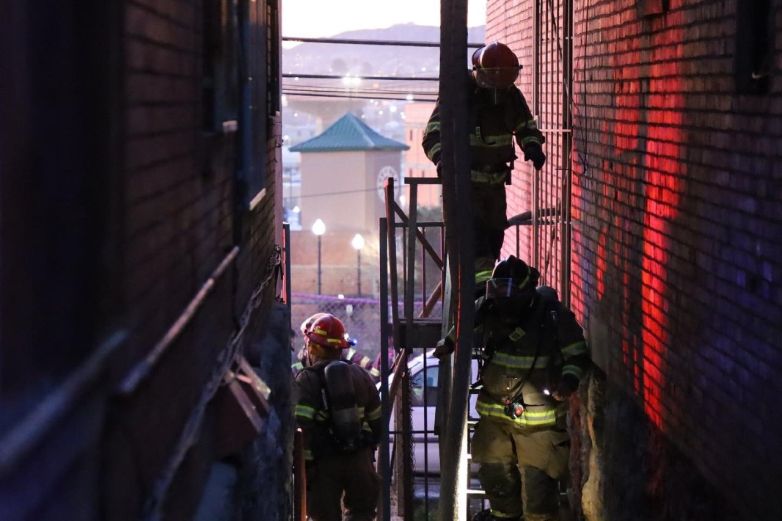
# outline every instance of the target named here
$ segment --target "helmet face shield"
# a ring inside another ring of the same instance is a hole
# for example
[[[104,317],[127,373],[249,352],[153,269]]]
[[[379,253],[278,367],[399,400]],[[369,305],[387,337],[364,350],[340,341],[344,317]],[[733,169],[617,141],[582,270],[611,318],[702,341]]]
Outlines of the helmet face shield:
[[[472,56],[473,76],[478,86],[487,89],[506,89],[512,86],[519,76],[520,65],[517,57],[509,47],[499,42],[494,42],[475,51]]]
[[[489,89],[506,89],[513,85],[519,75],[519,67],[496,67],[494,68],[476,68],[473,72],[476,83],[479,87]]]
[[[522,292],[514,283],[514,279],[510,278],[493,278],[486,281],[485,299],[490,300],[508,298],[518,295]]]

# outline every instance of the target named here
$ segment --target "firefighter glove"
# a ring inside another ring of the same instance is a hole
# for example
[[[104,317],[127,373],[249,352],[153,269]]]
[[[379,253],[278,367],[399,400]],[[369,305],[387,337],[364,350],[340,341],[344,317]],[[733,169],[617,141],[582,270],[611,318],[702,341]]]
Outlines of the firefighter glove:
[[[532,162],[536,170],[540,170],[543,166],[546,160],[546,157],[542,150],[541,145],[533,142],[534,143],[528,143],[524,148],[524,154],[525,160],[533,161]]]
[[[579,383],[575,377],[569,374],[562,375],[562,377],[553,394],[553,398],[558,401],[565,401],[577,390]]]
[[[455,346],[453,340],[449,337],[445,337],[437,342],[433,355],[438,358],[440,358],[445,355],[451,354],[454,350]]]
[[[437,177],[440,179],[442,179],[442,165],[441,161],[437,161],[436,165],[436,169]]]

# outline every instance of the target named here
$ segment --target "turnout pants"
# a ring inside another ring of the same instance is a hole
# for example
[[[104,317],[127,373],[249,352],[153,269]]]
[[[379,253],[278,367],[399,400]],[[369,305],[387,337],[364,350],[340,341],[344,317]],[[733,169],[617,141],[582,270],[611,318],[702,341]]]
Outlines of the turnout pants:
[[[474,235],[476,264],[482,259],[488,259],[489,269],[493,268],[495,260],[499,258],[504,239],[505,230],[507,226],[505,184],[498,184],[472,183],[473,227]]]
[[[309,517],[314,521],[343,521],[343,505],[344,507],[344,521],[370,521],[375,518],[380,482],[372,462],[372,449],[364,448],[354,453],[334,453],[317,458],[307,469],[307,499]]]
[[[490,503],[494,517],[514,519],[524,515],[526,521],[553,521],[557,519],[559,502],[558,480],[567,477],[570,445],[567,432],[553,429],[534,432],[523,432],[509,423],[487,419],[480,419],[472,440],[472,460],[480,464],[479,478]]]

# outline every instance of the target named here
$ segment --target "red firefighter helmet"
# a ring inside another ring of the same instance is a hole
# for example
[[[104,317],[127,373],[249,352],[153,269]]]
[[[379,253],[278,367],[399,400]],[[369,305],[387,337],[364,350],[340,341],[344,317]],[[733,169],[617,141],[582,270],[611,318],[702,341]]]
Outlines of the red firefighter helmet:
[[[301,323],[300,328],[301,334],[306,337],[310,331],[312,326],[316,320],[320,318],[328,315],[328,313],[320,312],[321,313],[316,313],[307,318]]]
[[[333,315],[327,314],[315,320],[306,336],[312,342],[324,347],[335,349],[343,349],[349,346],[349,339],[343,322]]]
[[[509,47],[499,42],[494,42],[475,51],[472,57],[473,75],[478,85],[483,88],[492,89],[505,89],[511,86],[517,78],[521,68],[517,57]]]

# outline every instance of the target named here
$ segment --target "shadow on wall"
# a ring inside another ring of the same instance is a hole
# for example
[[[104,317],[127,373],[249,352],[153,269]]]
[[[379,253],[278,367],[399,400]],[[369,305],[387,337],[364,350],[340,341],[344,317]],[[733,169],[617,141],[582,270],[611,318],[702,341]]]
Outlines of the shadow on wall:
[[[260,435],[239,454],[227,457],[213,464],[194,521],[220,521],[289,519],[291,515],[290,508],[291,489],[290,480],[292,460],[291,451],[294,427],[289,355],[290,347],[289,315],[286,304],[275,303],[270,313],[263,338],[250,343],[246,357],[260,377],[270,388],[269,402],[270,408]]]
[[[744,519],[725,502],[723,495],[692,470],[692,465],[683,453],[675,448],[648,417],[644,409],[628,397],[623,389],[609,382],[601,371],[595,370],[581,386],[577,399],[572,406],[573,438],[571,466],[574,482],[581,485],[570,491],[578,514],[589,521],[658,521],[677,520],[700,521],[737,521]],[[605,484],[610,484],[611,494],[606,494]],[[731,471],[726,458],[726,472]]]

